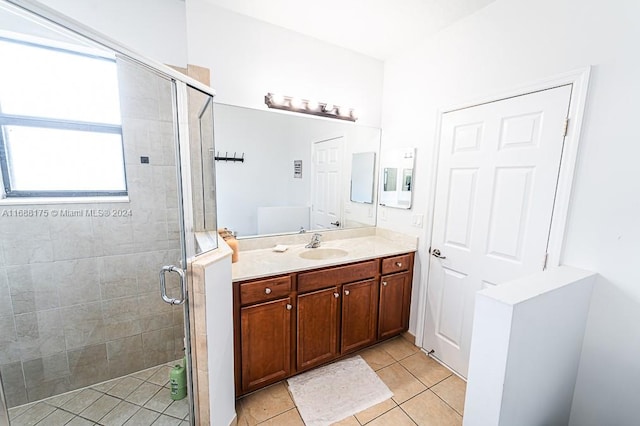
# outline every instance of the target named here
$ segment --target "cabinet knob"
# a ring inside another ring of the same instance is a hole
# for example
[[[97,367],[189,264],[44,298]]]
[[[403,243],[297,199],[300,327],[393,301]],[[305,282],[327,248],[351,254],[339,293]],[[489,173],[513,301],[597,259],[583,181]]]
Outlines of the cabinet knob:
[[[348,290],[346,290],[344,291],[345,295],[349,295],[350,293],[350,291]]]
[[[292,309],[292,305],[291,304],[287,304],[286,307],[287,310],[291,310]]]
[[[271,294],[272,290],[271,289],[267,287],[267,289],[266,287],[264,291],[266,295]]]
[[[385,286],[389,285],[388,284],[388,282],[384,281],[382,281],[382,285]]]
[[[335,292],[334,291],[334,296],[335,298],[339,298],[339,293]]]
[[[402,263],[401,262],[397,262],[395,263],[397,267],[402,267]]]

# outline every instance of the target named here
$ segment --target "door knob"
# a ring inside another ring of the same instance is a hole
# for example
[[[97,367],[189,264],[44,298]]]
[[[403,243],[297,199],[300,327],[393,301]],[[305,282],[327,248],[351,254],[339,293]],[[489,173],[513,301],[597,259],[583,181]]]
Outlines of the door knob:
[[[340,294],[336,292],[333,293],[333,294],[335,298],[339,298]]]
[[[340,226],[340,222],[338,221],[334,221],[336,222],[332,222],[329,224],[336,226]]]
[[[347,294],[347,297],[350,293],[350,291],[349,290],[345,290],[344,292],[346,296]]]
[[[446,256],[442,256],[440,250],[438,249],[435,249],[431,250],[431,253],[434,257],[442,259],[446,259]]]

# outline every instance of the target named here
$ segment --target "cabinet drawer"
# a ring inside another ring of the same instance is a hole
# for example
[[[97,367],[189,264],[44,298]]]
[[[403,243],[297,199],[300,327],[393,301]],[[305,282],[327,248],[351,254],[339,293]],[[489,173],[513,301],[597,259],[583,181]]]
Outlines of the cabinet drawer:
[[[363,280],[369,278],[373,278],[377,276],[379,260],[375,260],[367,261],[351,265],[324,269],[306,273],[302,273],[298,275],[298,292],[302,293],[321,289],[341,284]]]
[[[245,305],[270,300],[285,296],[288,296],[291,291],[291,279],[289,275],[280,277],[244,283],[240,283],[240,304]]]
[[[412,254],[403,255],[386,258],[382,260],[382,274],[389,274],[408,270],[410,266],[412,258]]]

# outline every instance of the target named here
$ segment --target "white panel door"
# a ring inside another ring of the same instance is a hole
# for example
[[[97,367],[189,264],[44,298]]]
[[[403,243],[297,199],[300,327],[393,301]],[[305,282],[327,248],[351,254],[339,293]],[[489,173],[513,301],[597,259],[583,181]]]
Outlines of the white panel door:
[[[343,156],[343,136],[331,139],[313,143],[313,172],[312,195],[311,229],[334,229],[339,228],[341,224],[342,206],[341,175]]]
[[[565,132],[565,126],[572,86],[568,85],[442,114],[442,118],[428,286],[427,312],[423,347],[462,376],[467,377],[475,294],[479,290],[542,270],[546,253]]]

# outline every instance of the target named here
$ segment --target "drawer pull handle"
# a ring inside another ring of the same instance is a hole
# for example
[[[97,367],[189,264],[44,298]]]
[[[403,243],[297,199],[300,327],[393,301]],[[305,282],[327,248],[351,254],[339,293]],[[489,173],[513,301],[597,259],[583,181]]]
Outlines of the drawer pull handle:
[[[292,309],[292,305],[291,304],[287,304],[286,307],[287,310],[291,310]]]
[[[351,293],[350,292],[349,290],[345,290],[344,294],[345,292],[345,296],[346,294],[347,296]]]
[[[394,264],[398,267],[402,267],[402,263],[401,262],[397,262]]]
[[[340,293],[334,292],[334,294],[333,294],[335,298],[339,298],[340,295],[338,294]]]
[[[383,286],[387,286],[388,284],[388,282],[384,281],[382,283]]]
[[[270,295],[272,291],[271,289],[267,287],[264,292],[268,295],[269,293]]]

